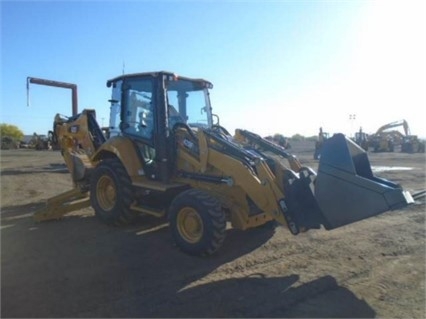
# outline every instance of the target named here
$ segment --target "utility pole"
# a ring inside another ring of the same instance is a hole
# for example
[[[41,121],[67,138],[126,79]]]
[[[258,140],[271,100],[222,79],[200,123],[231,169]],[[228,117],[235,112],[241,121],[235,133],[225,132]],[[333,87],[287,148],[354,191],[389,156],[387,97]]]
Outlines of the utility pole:
[[[354,137],[353,125],[355,121],[356,117],[356,114],[349,114],[350,125],[351,129],[350,138],[351,136]]]

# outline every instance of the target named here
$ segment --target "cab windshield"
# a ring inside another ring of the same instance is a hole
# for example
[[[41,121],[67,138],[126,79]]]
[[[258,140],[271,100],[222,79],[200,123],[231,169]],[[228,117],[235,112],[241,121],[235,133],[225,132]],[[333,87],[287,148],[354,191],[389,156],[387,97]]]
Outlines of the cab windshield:
[[[169,127],[173,128],[176,123],[180,122],[184,123],[193,128],[201,127],[204,128],[211,128],[212,124],[211,113],[211,109],[208,90],[208,83],[200,81],[193,81],[181,79],[166,81],[167,98],[169,117]]]

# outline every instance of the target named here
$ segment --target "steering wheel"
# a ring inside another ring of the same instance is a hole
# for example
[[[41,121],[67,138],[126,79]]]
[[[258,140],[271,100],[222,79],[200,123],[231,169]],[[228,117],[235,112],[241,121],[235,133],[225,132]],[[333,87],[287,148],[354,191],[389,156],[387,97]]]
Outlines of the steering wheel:
[[[231,136],[231,134],[223,127],[217,124],[213,124],[215,125],[212,125],[212,130],[215,132],[219,133],[220,135]]]
[[[219,135],[219,137],[225,140],[229,140],[233,138],[232,137],[230,133],[223,127],[217,124],[213,124],[215,125],[212,125],[212,131],[218,135]]]

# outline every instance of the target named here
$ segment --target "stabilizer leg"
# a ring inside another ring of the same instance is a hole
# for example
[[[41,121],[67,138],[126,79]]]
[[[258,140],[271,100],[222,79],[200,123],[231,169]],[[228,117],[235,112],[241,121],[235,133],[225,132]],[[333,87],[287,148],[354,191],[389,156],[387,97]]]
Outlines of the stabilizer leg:
[[[57,219],[70,212],[84,208],[90,206],[90,201],[89,192],[82,192],[79,188],[75,188],[71,190],[58,195],[54,197],[48,199],[44,207],[36,211],[33,216],[36,221],[41,221]]]

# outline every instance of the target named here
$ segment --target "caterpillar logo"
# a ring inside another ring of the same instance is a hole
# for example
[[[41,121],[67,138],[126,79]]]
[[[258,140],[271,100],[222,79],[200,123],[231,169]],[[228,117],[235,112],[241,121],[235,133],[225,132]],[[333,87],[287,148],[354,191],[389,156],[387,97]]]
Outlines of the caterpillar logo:
[[[69,130],[70,133],[75,134],[79,131],[79,125],[74,125],[70,127]]]

